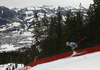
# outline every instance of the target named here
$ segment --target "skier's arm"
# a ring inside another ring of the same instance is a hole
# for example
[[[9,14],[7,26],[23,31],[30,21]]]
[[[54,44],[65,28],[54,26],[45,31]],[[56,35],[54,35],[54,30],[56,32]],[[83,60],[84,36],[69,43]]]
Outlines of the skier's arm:
[[[70,47],[73,48],[72,44],[69,44]]]

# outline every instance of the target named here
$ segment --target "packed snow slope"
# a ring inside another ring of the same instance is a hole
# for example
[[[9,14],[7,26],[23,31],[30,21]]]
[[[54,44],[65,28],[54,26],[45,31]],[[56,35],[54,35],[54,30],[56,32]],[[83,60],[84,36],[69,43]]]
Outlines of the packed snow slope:
[[[35,66],[28,70],[100,70],[100,52],[96,52],[94,53],[88,54],[75,57],[69,57],[61,59],[47,63],[42,64]]]

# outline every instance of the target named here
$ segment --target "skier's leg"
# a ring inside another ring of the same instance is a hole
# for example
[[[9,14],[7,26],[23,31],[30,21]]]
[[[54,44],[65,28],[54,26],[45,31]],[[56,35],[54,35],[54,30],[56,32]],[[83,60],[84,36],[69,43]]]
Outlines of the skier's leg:
[[[74,48],[73,46],[72,50],[73,54],[75,52]]]
[[[74,49],[73,47],[72,50],[73,54],[71,56],[77,55],[77,53]]]

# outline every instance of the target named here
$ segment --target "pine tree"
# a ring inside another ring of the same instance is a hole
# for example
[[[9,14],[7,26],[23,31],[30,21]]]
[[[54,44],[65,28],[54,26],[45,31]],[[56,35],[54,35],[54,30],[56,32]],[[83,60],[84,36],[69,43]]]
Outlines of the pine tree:
[[[39,42],[40,34],[40,30],[39,30],[41,26],[40,24],[40,20],[39,22],[37,14],[36,12],[34,18],[35,16],[35,20],[33,22],[34,28],[34,32],[35,36],[34,34],[35,42],[37,45]]]
[[[69,41],[69,42],[73,40],[70,39],[72,38],[71,35],[72,37],[71,32],[72,34],[71,29],[71,25],[73,14],[72,15],[71,10],[67,11],[66,19],[64,23],[66,24],[62,27],[64,27],[63,30],[63,46],[65,47],[66,51],[70,51],[70,48],[68,47],[66,47],[66,42]]]
[[[84,24],[83,19],[83,13],[81,8],[82,6],[80,3],[79,9],[76,11],[78,12],[74,12],[77,14],[72,14],[70,9],[67,13],[67,17],[66,15],[67,19],[66,17],[64,32],[66,33],[64,33],[65,37],[65,43],[67,41],[71,42],[72,41],[78,43],[78,41],[86,35],[85,33],[84,26],[83,22]],[[82,43],[81,44],[82,46]]]
[[[41,42],[40,47],[42,50],[40,53],[39,58],[49,57],[50,56],[54,54],[52,54],[53,52],[51,48],[53,47],[52,44],[53,41],[50,41],[54,38],[50,36],[53,36],[50,34],[51,30],[50,23],[50,19],[48,20],[46,16],[46,14],[44,14],[44,17],[41,22],[43,23],[41,23],[42,25],[42,31],[43,29],[42,33],[43,31],[42,35],[43,37]],[[52,34],[53,34],[53,33],[52,32]]]
[[[62,44],[62,18],[60,10],[60,6],[59,8],[58,6],[57,15],[52,17],[51,18],[48,22],[46,17],[45,15],[42,21],[42,25],[43,24],[45,23],[47,26],[44,25],[47,29],[46,33],[47,32],[46,34],[47,36],[44,40],[43,38],[40,46],[43,50],[40,54],[39,56],[43,58],[46,57],[52,56],[53,55],[58,54],[62,52],[62,47],[63,49]]]
[[[37,59],[36,56],[37,58],[39,52],[38,48],[40,47],[38,47],[40,44],[41,32],[40,33],[41,28],[40,30],[41,26],[40,21],[39,21],[37,13],[36,12],[34,17],[33,24],[33,30],[34,28],[33,33],[34,34],[33,37],[35,39],[34,43],[31,47],[29,55],[30,62]]]
[[[76,22],[76,42],[77,44],[79,40],[86,36],[85,27],[84,23],[84,19],[82,19],[86,17],[84,15],[83,17],[83,13],[80,8],[79,10],[76,14],[75,20]],[[77,45],[79,46],[81,46],[77,48],[83,48],[85,45],[85,40],[84,40]]]
[[[43,34],[42,32],[43,38],[44,39],[47,37],[48,33],[48,24],[49,26],[48,21],[46,14],[44,14],[44,18],[42,20],[42,24],[41,22],[42,26],[42,27],[43,32],[42,30]]]
[[[61,53],[62,49],[62,27],[63,23],[62,22],[61,9],[59,5],[57,12],[57,16],[56,25],[55,29],[56,27],[56,35],[57,33],[56,42],[56,49],[58,50],[57,53]]]
[[[77,33],[76,31],[77,35],[76,33],[77,37],[77,41],[81,39],[83,35],[84,38],[84,34],[83,31],[84,33],[83,28],[83,16],[81,10],[79,10],[76,14],[76,18],[75,16],[76,20],[76,25]]]
[[[51,16],[50,21],[50,23],[48,31],[48,43],[49,51],[49,55],[53,55],[56,54],[57,50],[55,47],[56,47],[56,36],[57,38],[56,29],[56,16]]]
[[[94,0],[94,4],[92,4],[90,5],[87,15],[88,13],[87,22],[86,20],[87,26],[86,24],[87,28],[87,31],[86,29],[87,33],[87,37],[88,37],[87,41],[89,42],[89,46],[91,46],[99,44],[100,40],[99,35],[100,37],[100,29],[99,25],[100,27],[99,21],[100,23],[100,0]]]
[[[76,40],[74,39],[76,35],[75,34],[76,31],[75,30],[76,27],[74,23],[75,23],[74,17],[72,13],[71,14],[71,10],[70,9],[67,13],[67,17],[66,15],[67,18],[65,22],[65,36],[66,34],[65,38],[66,36],[66,41],[70,41],[68,42],[72,41]]]
[[[95,29],[96,27],[95,32],[95,44],[100,44],[100,37],[99,39],[100,35],[100,22],[99,24],[100,20],[100,0],[94,0],[94,4],[95,12],[94,10],[95,14],[95,17],[94,15],[95,19],[94,21],[95,23]]]

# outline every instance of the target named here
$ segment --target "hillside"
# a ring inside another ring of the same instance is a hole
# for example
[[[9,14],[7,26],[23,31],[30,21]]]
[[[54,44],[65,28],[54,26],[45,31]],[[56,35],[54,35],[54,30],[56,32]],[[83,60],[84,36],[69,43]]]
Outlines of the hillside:
[[[34,39],[32,39],[33,34],[32,33],[33,28],[32,27],[33,22],[32,22],[34,19],[34,15],[37,11],[40,20],[42,20],[42,19],[44,15],[44,13],[46,14],[48,18],[52,16],[56,15],[57,11],[57,8],[59,7],[54,6],[43,5],[39,6],[33,6],[22,8],[14,8],[10,9],[3,6],[0,6],[0,26],[1,24],[0,29],[0,46],[1,46],[0,50],[1,52],[3,51],[10,51],[25,47],[30,47],[31,43],[32,45],[32,40],[34,43]],[[64,20],[66,15],[66,14],[69,9],[71,9],[71,11],[74,15],[75,13],[78,9],[78,7],[73,7],[69,6],[67,7],[61,7],[61,14],[63,17]],[[84,15],[86,14],[87,10],[86,8],[82,6],[82,10]],[[9,48],[13,48],[11,49],[9,50]]]

